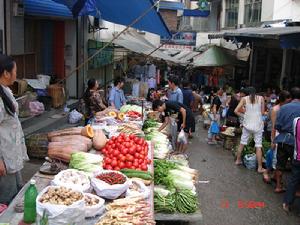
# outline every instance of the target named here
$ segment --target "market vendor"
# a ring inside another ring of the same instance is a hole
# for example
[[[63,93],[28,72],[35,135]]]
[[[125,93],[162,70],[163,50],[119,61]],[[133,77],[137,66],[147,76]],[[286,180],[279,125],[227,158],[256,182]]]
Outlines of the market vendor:
[[[122,78],[117,78],[114,82],[114,86],[110,92],[109,100],[109,104],[113,107],[119,110],[120,110],[121,107],[126,104],[126,100],[125,97],[124,92],[122,89],[124,85],[125,80]]]
[[[21,171],[24,165],[24,160],[28,160],[27,152],[22,129],[21,124],[18,118],[18,104],[8,86],[12,85],[16,79],[17,66],[14,60],[10,57],[0,54],[0,203],[5,204],[9,204],[21,188],[22,186],[22,182]]]
[[[178,102],[172,101],[168,101],[164,102],[160,100],[154,100],[152,106],[154,111],[158,111],[162,113],[164,113],[164,121],[162,125],[159,129],[159,131],[163,130],[170,122],[170,118],[169,118],[171,114],[178,114],[177,130],[180,131],[183,129],[185,133],[185,139],[187,140],[187,134],[192,134],[190,133],[195,132],[195,120],[192,111],[183,104]],[[178,147],[177,151],[180,153],[185,153],[185,152],[187,148],[187,141],[185,143],[181,143],[181,144],[176,147]]]
[[[89,119],[96,115],[96,113],[102,111],[108,107],[104,104],[104,97],[102,93],[102,96],[99,90],[98,91],[99,86],[98,81],[92,78],[93,79],[88,80],[88,86],[84,94],[83,98],[86,108],[86,116],[85,114],[86,120],[86,125]]]

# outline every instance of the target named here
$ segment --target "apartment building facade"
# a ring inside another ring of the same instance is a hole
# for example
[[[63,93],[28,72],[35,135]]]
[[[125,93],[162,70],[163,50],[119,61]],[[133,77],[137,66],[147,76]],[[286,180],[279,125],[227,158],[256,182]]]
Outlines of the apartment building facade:
[[[299,25],[300,17],[300,0],[222,0],[222,5],[221,26],[226,39],[229,39],[237,44],[237,42],[243,43],[243,46],[247,46],[251,48],[251,53],[248,62],[248,79],[249,83],[261,89],[271,86],[274,87],[289,88],[294,85],[300,85],[300,47],[297,40],[300,40],[300,29]],[[237,45],[240,49],[242,45]]]
[[[286,20],[293,21],[300,21],[300,0],[222,0],[221,26],[222,29],[229,29],[247,27],[259,27],[264,23],[268,23],[273,21],[278,22]]]

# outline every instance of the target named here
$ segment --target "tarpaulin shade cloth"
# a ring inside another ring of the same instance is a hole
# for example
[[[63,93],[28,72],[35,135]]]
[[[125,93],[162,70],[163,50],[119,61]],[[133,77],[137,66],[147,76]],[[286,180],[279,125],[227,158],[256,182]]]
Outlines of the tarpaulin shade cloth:
[[[195,57],[193,61],[193,65],[196,67],[213,67],[230,65],[234,65],[238,63],[238,61],[235,56],[230,54],[223,49],[223,48],[217,46],[213,46],[211,47],[200,55]]]
[[[52,0],[65,5],[73,12],[74,17],[85,15],[89,15],[97,17],[113,23],[120,24],[125,26],[130,24],[136,19],[145,13],[149,9],[153,6],[154,3],[153,0]],[[170,37],[171,35],[167,27],[159,13],[157,12],[155,7],[136,23],[132,27],[137,29],[146,31],[160,35]]]

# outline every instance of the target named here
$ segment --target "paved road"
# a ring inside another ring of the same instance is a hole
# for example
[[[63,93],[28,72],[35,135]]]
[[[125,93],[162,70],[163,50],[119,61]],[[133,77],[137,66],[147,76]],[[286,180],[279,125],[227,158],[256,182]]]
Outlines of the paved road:
[[[230,151],[223,150],[221,146],[208,146],[205,142],[206,132],[200,127],[197,131],[190,147],[190,165],[200,171],[200,180],[210,180],[209,184],[198,184],[198,190],[201,207],[203,215],[203,221],[191,224],[192,225],[204,224],[207,225],[292,225],[300,224],[300,217],[298,217],[296,212],[291,215],[285,214],[281,209],[282,193],[280,195],[273,193],[273,187],[264,183],[260,175],[243,167],[235,167],[233,157]],[[254,209],[248,208],[241,208],[237,205],[239,200],[244,202],[248,201],[265,202],[265,208]],[[294,210],[299,212],[300,206]],[[297,199],[296,206],[300,205]]]

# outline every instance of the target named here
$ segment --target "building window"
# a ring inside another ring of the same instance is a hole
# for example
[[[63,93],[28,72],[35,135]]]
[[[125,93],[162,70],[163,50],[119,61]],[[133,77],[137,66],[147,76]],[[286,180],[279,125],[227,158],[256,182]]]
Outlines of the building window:
[[[225,11],[225,26],[228,27],[235,27],[238,23],[238,14],[239,4],[239,0],[226,0]]]
[[[262,4],[262,0],[245,0],[245,6],[244,23],[247,24],[253,24],[257,23],[261,21],[261,14]]]

